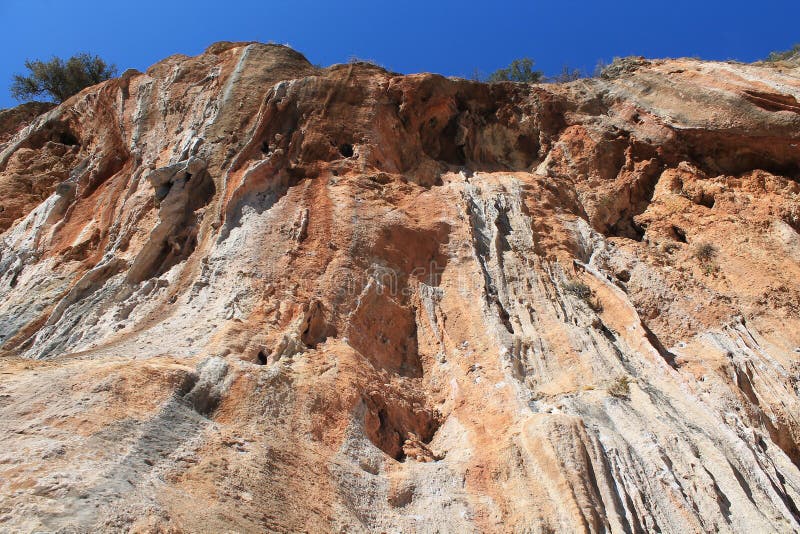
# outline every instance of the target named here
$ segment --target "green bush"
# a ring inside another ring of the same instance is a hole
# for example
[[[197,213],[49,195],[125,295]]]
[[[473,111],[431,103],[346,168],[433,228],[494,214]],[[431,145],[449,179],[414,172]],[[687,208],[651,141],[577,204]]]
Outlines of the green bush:
[[[59,104],[83,89],[114,77],[117,72],[116,66],[108,64],[101,58],[85,53],[80,53],[66,60],[55,56],[50,61],[32,60],[26,60],[25,65],[29,72],[27,75],[19,74],[14,75],[10,90],[12,97],[19,101],[27,101],[43,95]]]
[[[708,263],[712,261],[717,253],[717,249],[713,244],[705,242],[697,244],[694,248],[694,253],[695,257],[703,263]]]
[[[630,384],[632,381],[630,377],[626,375],[621,375],[608,386],[607,390],[609,394],[615,397],[622,398],[628,398],[630,394]]]
[[[800,43],[796,43],[791,49],[783,51],[774,51],[770,53],[766,59],[766,61],[770,62],[774,62],[785,61],[795,59],[800,59]]]
[[[571,280],[563,284],[563,288],[566,292],[571,294],[577,297],[582,300],[587,301],[591,298],[592,294],[591,288],[587,285],[579,281]]]
[[[588,285],[576,280],[571,280],[561,285],[563,290],[568,293],[573,295],[581,300],[592,310],[597,313],[602,313],[604,309],[603,305],[600,299],[593,295],[593,291]]]
[[[552,77],[548,77],[547,81],[553,83],[566,83],[578,80],[586,77],[583,72],[579,69],[573,69],[564,64],[560,73]]]
[[[488,82],[499,82],[506,81],[530,83],[539,83],[542,79],[544,74],[540,71],[533,71],[534,62],[529,58],[515,59],[507,68],[497,70],[488,77]]]

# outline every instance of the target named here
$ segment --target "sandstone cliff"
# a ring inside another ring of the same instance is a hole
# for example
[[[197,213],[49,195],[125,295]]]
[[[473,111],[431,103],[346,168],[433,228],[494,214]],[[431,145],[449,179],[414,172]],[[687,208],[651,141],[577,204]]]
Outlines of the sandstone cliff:
[[[0,529],[5,531],[616,532],[781,532],[800,531],[800,69],[787,65],[748,65],[681,60],[620,62],[602,78],[561,85],[482,84],[428,74],[401,76],[363,62],[318,69],[288,47],[220,42],[199,57],[176,56],[85,90],[58,107],[0,115],[0,436]]]

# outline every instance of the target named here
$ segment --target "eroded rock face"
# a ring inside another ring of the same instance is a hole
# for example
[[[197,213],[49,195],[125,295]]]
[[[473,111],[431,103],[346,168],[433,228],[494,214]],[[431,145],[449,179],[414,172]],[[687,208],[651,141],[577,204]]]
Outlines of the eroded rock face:
[[[562,85],[482,84],[427,74],[400,76],[361,62],[318,69],[289,48],[251,43],[218,43],[199,57],[173,56],[150,68],[90,88],[37,118],[9,119],[0,132],[0,367],[2,528],[9,530],[264,531],[736,531],[800,530],[800,72],[797,68],[676,60],[627,62],[604,77]]]

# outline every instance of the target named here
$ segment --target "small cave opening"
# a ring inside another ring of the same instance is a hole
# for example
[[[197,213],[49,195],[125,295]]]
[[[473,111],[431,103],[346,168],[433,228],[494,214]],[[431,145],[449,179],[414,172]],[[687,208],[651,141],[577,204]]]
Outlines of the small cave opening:
[[[210,418],[216,410],[222,400],[219,392],[212,388],[204,385],[199,385],[193,389],[185,397],[195,411],[201,415]]]
[[[56,134],[53,140],[61,144],[69,146],[74,146],[79,144],[79,141],[76,136],[69,131],[61,131]]]
[[[394,428],[389,420],[386,410],[383,409],[378,412],[378,427],[377,432],[374,436],[373,442],[380,448],[396,460],[401,461],[405,459],[405,454],[402,449],[402,445],[404,441],[401,433]]]
[[[336,335],[336,328],[326,320],[326,311],[322,304],[318,301],[314,301],[309,306],[304,321],[304,326],[301,335],[301,341],[308,347],[313,349],[318,345],[325,342],[327,338]]]
[[[459,130],[459,115],[452,115],[443,127],[437,117],[432,117],[421,126],[420,133],[420,139],[424,153],[432,159],[448,165],[464,166],[467,159],[463,140],[457,141]]]
[[[737,135],[699,131],[689,131],[680,135],[687,148],[686,157],[707,175],[716,175],[723,174],[737,176],[756,170],[763,170],[775,175],[788,176],[797,176],[800,172],[798,157],[800,150],[792,139],[777,137],[753,137],[743,134]]]
[[[218,388],[212,383],[201,380],[199,375],[193,372],[187,375],[177,389],[177,393],[185,400],[192,409],[201,415],[210,418],[218,407],[222,400],[221,394]]]
[[[624,283],[626,283],[630,281],[631,277],[631,275],[627,268],[616,273],[615,275],[617,279],[618,280]]]
[[[176,393],[181,397],[184,397],[194,388],[198,381],[198,375],[194,372],[190,372],[184,376],[180,383],[176,389]]]
[[[537,138],[531,135],[522,134],[518,136],[517,141],[518,147],[521,152],[529,157],[531,161],[534,161],[538,155],[539,151],[541,147]]]
[[[686,232],[682,229],[678,227],[673,225],[672,228],[673,237],[674,237],[676,241],[683,243],[687,243]]]
[[[633,183],[616,191],[616,195],[630,200],[616,215],[616,220],[609,222],[604,233],[608,236],[622,237],[640,242],[644,240],[647,227],[636,221],[637,217],[646,211],[652,201],[655,191],[655,187],[660,175],[661,165],[655,160],[651,160]],[[640,151],[645,149],[638,147]]]
[[[632,217],[627,217],[625,212],[623,212],[620,219],[608,229],[608,234],[612,236],[626,238],[640,242],[644,239],[645,229],[634,221]]]
[[[457,141],[459,129],[459,124],[458,117],[453,117],[448,123],[441,134],[442,136],[439,143],[440,151],[437,159],[441,160],[450,165],[462,166],[466,164],[466,157],[465,148],[463,144]]]
[[[703,193],[699,199],[698,204],[710,209],[714,208],[715,202],[715,197],[711,194]]]
[[[365,400],[367,407],[364,423],[367,437],[375,446],[394,459],[401,462],[406,460],[408,454],[428,457],[428,461],[442,459],[430,451],[427,447],[442,424],[441,414],[433,410],[412,409],[412,404],[402,399],[392,399],[388,402],[374,398],[370,400]]]
[[[354,153],[354,148],[352,144],[348,143],[344,143],[339,146],[339,151],[341,155],[345,158],[349,158],[353,157]]]
[[[259,351],[256,358],[256,363],[259,365],[266,365],[268,360],[267,356],[264,351],[265,350],[259,350]]]
[[[80,140],[78,136],[70,127],[69,123],[58,121],[50,121],[39,130],[27,138],[22,145],[22,147],[37,150],[43,147],[48,143],[54,143],[70,147],[74,147],[80,145]]]
[[[128,274],[128,282],[139,283],[145,280],[162,275],[175,265],[187,259],[194,251],[197,245],[200,226],[203,214],[200,210],[209,203],[216,193],[216,188],[210,174],[204,170],[193,175],[188,173],[181,177],[171,179],[169,189],[165,192],[155,191],[156,199],[161,193],[165,196],[157,203],[161,214],[163,209],[176,216],[161,221],[152,232],[151,237],[136,258]],[[173,195],[172,190],[178,191]]]

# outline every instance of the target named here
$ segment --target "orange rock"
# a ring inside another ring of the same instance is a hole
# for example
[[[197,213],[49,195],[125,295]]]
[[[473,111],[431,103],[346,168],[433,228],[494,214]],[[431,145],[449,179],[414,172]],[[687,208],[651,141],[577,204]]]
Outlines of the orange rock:
[[[28,106],[0,113],[0,411],[6,446],[0,456],[0,522],[5,530],[276,531],[788,531],[800,529],[800,113],[800,77],[793,66],[633,59],[618,62],[601,77],[558,85],[484,84],[427,74],[402,76],[362,62],[319,69],[287,46],[219,42],[197,57],[178,56],[83,91],[56,108]]]

